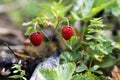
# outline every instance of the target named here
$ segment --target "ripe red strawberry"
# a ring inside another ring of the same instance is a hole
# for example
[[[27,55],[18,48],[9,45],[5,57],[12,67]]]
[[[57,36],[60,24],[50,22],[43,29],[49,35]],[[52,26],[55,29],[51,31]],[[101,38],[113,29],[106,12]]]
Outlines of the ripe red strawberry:
[[[73,35],[74,34],[73,29],[71,26],[63,26],[62,29],[62,35],[65,40],[69,40]]]
[[[42,42],[43,38],[42,34],[39,32],[35,32],[31,34],[29,38],[30,38],[31,43],[35,46],[39,46]]]

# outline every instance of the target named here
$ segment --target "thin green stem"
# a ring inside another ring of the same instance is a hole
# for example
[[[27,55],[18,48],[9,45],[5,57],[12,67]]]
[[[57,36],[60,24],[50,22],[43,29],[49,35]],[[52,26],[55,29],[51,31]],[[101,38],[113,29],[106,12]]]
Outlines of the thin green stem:
[[[85,36],[87,28],[87,22],[85,22],[81,32],[82,32],[81,37],[81,41],[84,41]]]
[[[90,61],[89,68],[91,68],[92,67],[93,57],[92,57]]]
[[[47,39],[51,42],[51,40],[48,36],[46,32],[41,28],[42,27],[38,25],[41,31]]]

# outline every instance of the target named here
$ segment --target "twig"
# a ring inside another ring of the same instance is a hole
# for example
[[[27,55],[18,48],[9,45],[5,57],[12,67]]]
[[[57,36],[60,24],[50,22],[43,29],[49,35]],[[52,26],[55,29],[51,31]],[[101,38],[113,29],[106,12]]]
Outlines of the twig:
[[[13,50],[12,50],[7,42],[4,42],[4,43],[9,49],[13,54],[15,54]]]

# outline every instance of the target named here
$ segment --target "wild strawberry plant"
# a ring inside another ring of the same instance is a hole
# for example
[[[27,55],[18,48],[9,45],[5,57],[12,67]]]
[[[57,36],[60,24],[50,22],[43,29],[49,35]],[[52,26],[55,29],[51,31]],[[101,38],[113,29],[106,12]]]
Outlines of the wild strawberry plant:
[[[102,21],[102,18],[93,18],[96,14],[107,7],[117,1],[115,0],[109,0],[111,1],[103,0],[85,0],[80,9],[75,12],[72,11],[70,15],[66,15],[70,10],[72,8],[72,4],[71,4],[67,6],[62,4],[62,0],[58,1],[60,2],[53,2],[53,4],[51,5],[40,5],[43,9],[43,14],[41,13],[42,16],[40,16],[27,23],[22,24],[25,25],[29,25],[29,26],[25,34],[29,36],[30,41],[33,45],[34,46],[39,46],[43,41],[44,43],[44,37],[43,39],[42,35],[48,39],[51,44],[52,40],[54,34],[61,39],[62,43],[66,45],[69,48],[67,49],[62,51],[62,53],[60,57],[61,61],[60,62],[61,65],[54,69],[48,70],[50,69],[41,69],[39,74],[40,76],[40,80],[87,80],[87,79],[92,80],[99,80],[103,79],[106,80],[103,74],[104,72],[99,68],[103,68],[111,66],[115,64],[120,60],[120,59],[116,59],[112,54],[112,52],[113,46],[111,45],[112,41],[111,39],[107,39],[105,38],[103,30],[105,26]],[[79,20],[83,22],[82,28],[78,34],[73,25],[76,20]],[[53,32],[51,37],[49,37],[47,33],[43,30],[46,29],[52,29]],[[101,4],[97,5],[95,5],[99,3]],[[115,63],[114,61],[115,59]]]

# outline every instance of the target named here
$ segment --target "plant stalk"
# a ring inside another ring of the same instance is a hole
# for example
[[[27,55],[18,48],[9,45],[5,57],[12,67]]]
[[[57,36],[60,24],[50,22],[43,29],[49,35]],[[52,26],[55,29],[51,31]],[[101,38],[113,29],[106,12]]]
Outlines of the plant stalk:
[[[87,28],[87,20],[84,24],[81,32],[82,32],[81,37],[81,41],[84,41],[85,36]]]

